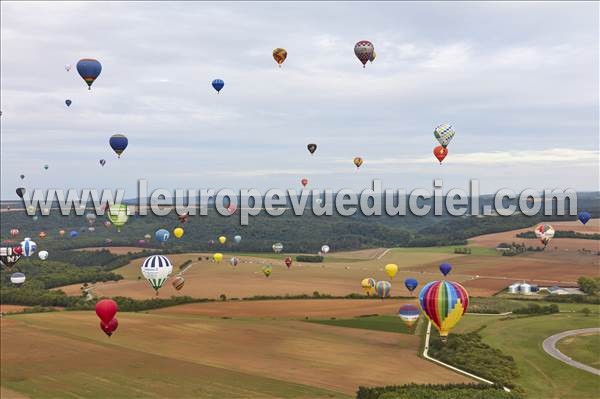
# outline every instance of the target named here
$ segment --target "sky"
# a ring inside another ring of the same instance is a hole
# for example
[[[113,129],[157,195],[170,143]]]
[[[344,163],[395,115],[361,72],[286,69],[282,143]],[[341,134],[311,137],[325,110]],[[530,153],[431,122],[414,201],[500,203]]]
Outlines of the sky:
[[[571,188],[588,191],[599,191],[599,2],[434,2],[430,3],[354,2],[230,2],[1,2],[1,199],[16,199],[15,188],[125,188],[127,198],[135,197],[138,178],[147,179],[150,188],[300,189],[300,179],[309,178],[309,188],[362,190],[380,178],[385,188],[432,189],[433,179],[443,179],[445,189],[468,187],[469,179],[479,179],[483,194],[503,188]],[[89,92],[74,68],[68,73],[63,66],[87,57],[97,58],[104,68]],[[437,144],[432,131],[441,123],[452,123],[457,133],[441,166],[431,152]],[[358,40],[369,40],[375,45],[376,60],[364,69],[352,50]],[[108,145],[109,137],[119,132],[129,137],[129,146],[119,160]],[[287,49],[289,57],[279,69],[271,55],[277,46]],[[215,77],[226,81],[220,95],[210,85]],[[361,155],[365,164],[357,171],[351,161]],[[319,145],[314,157],[305,149],[308,142]],[[73,100],[69,109],[63,101]]]

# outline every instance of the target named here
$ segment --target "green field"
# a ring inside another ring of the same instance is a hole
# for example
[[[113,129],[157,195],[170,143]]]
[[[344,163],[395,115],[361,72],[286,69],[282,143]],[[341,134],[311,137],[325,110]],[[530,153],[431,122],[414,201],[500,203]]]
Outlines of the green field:
[[[363,329],[390,332],[408,334],[413,334],[399,317],[393,316],[367,316],[365,317],[358,317],[350,319],[332,319],[310,320],[306,320],[309,322],[341,327],[345,327]]]
[[[586,317],[580,314],[573,314],[566,313],[541,316],[527,317],[486,316],[465,315],[453,332],[461,333],[472,331],[485,326],[480,332],[484,342],[514,357],[520,376],[514,382],[525,390],[527,397],[534,398],[572,399],[595,398],[600,390],[600,379],[589,373],[569,366],[547,355],[542,348],[542,341],[549,336],[567,330],[600,326],[600,319],[596,317]]]
[[[466,246],[441,246],[439,247],[419,247],[397,248],[392,249],[392,252],[408,253],[413,252],[418,252],[416,253],[425,252],[430,253],[449,254],[459,256],[464,254],[455,254],[454,251],[457,248],[463,248]],[[498,251],[493,248],[479,247],[468,247],[472,253],[468,255],[489,256],[501,256]]]
[[[596,368],[600,368],[600,334],[593,334],[589,335],[586,335],[564,338],[557,343],[557,349],[574,360],[579,362]]]

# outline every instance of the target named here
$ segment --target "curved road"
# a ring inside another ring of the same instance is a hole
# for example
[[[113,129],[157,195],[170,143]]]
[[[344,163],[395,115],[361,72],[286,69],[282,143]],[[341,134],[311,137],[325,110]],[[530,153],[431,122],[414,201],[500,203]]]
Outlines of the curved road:
[[[556,349],[556,343],[560,340],[564,338],[583,334],[600,333],[600,328],[585,328],[587,329],[570,330],[550,336],[543,341],[543,348],[546,353],[555,358],[574,367],[584,370],[596,375],[600,376],[600,370],[595,368],[573,360]]]

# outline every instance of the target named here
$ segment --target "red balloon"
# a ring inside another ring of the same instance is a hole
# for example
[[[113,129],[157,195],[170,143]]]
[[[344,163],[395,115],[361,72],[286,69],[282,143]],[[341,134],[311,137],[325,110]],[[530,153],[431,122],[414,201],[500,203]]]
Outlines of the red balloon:
[[[305,187],[306,187],[308,183],[308,179],[307,178],[303,178],[302,180],[301,178],[301,184]]]
[[[448,153],[448,149],[441,146],[438,146],[434,148],[433,153],[440,163],[441,164],[443,160],[444,160]]]
[[[110,337],[114,331],[118,328],[118,321],[115,317],[108,322],[109,323],[100,322],[100,326],[103,331],[104,331],[106,335]]]
[[[292,264],[292,262],[293,262],[291,257],[286,257],[284,261],[287,267],[289,268]]]
[[[13,246],[12,252],[17,255],[22,255],[23,251],[21,246],[15,246],[14,248]]]
[[[96,303],[96,308],[95,306],[96,313],[101,320],[104,324],[108,324],[114,317],[118,309],[117,305],[115,301],[111,299],[103,299]]]

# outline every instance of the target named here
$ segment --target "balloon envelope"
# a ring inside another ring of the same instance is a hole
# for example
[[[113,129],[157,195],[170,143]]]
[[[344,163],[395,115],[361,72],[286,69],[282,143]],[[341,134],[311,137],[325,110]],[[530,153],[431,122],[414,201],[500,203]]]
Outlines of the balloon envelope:
[[[115,317],[108,322],[109,323],[105,323],[102,321],[100,322],[100,326],[103,331],[109,338],[118,327],[118,321]]]
[[[434,131],[434,135],[435,137],[443,148],[446,148],[456,133],[451,125],[447,124],[443,124],[436,127]]]
[[[102,299],[96,303],[95,310],[98,317],[106,324],[112,320],[116,314],[118,308],[117,304],[114,300],[110,299]]]
[[[213,255],[213,260],[217,263],[221,263],[221,262],[223,258],[223,254],[221,253],[216,253],[214,254]]]
[[[283,249],[283,244],[281,243],[276,243],[272,245],[272,248],[275,253],[280,253]]]
[[[109,144],[113,150],[118,156],[119,159],[121,155],[128,145],[128,141],[127,137],[121,134],[116,134],[112,136],[111,136],[109,140]]]
[[[21,243],[22,252],[23,256],[28,257],[29,257],[35,253],[37,248],[37,244],[29,238],[25,238]]]
[[[214,89],[218,92],[224,87],[224,81],[220,79],[215,79],[212,81],[212,85]]]
[[[363,160],[361,157],[355,157],[353,160],[353,162],[357,168],[360,168],[364,161]]]
[[[443,340],[452,328],[456,325],[467,309],[469,301],[469,295],[462,285],[455,282],[443,281],[434,281],[425,285],[419,294],[419,303],[422,310],[432,323],[438,330]]]
[[[141,266],[142,275],[146,278],[151,286],[156,292],[158,295],[158,290],[162,287],[172,272],[173,268],[171,261],[165,255],[152,255],[145,259]]]
[[[398,315],[403,322],[410,328],[416,323],[420,316],[420,308],[412,304],[407,304],[402,306],[401,306],[398,312]]]
[[[261,270],[262,270],[263,274],[267,277],[269,277],[271,275],[272,271],[272,266],[270,265],[265,265],[267,266],[263,266]]]
[[[315,152],[317,148],[317,144],[311,143],[312,144],[308,144],[307,147],[308,151],[312,154],[314,154],[314,152]]]
[[[416,279],[412,278],[407,278],[404,283],[407,289],[411,292],[413,292],[416,288],[418,286],[418,282]]]
[[[375,291],[376,280],[372,278],[366,278],[361,281],[361,286],[365,293],[369,296],[374,295]]]
[[[443,263],[439,265],[439,269],[441,273],[445,276],[447,276],[450,272],[452,270],[452,266],[448,263]]]
[[[434,148],[433,153],[440,163],[441,164],[443,160],[444,160],[448,153],[448,149],[443,147],[444,146],[438,146]]]
[[[234,235],[234,240],[236,244],[239,244],[241,242],[242,238],[240,235],[236,235],[235,237]]]
[[[281,67],[281,64],[286,60],[287,56],[287,52],[285,49],[281,48],[277,48],[275,49],[274,49],[272,54],[279,67]]]
[[[366,64],[373,56],[374,50],[374,45],[370,42],[365,40],[361,40],[355,44],[354,51],[355,55],[360,61],[363,65],[364,69]]]
[[[78,61],[77,66],[77,70],[79,74],[84,80],[87,84],[89,89],[91,90],[91,86],[101,73],[102,69],[100,62],[94,59],[89,58],[85,58]]]
[[[69,108],[72,103],[72,101],[68,99],[65,101],[65,103]]]
[[[26,281],[26,277],[25,274],[18,272],[14,273],[10,276],[11,283],[18,285],[22,284]]]
[[[591,214],[590,213],[586,211],[581,211],[583,212],[579,212],[578,217],[579,221],[583,224],[585,225],[591,218]]]
[[[225,244],[227,240],[228,239],[224,236],[220,236],[218,239],[219,243],[221,244]]]
[[[290,268],[293,262],[292,258],[290,257],[286,257],[284,261],[284,262],[288,268]]]
[[[163,243],[167,241],[170,237],[170,233],[165,229],[160,229],[155,232],[155,239],[160,242]]]
[[[184,231],[183,228],[179,227],[178,227],[173,230],[173,235],[177,238],[179,239],[180,238],[184,235]]]
[[[128,221],[128,217],[127,205],[123,204],[113,204],[115,205],[110,205],[107,214],[107,216],[110,222],[117,227],[117,231],[120,231],[121,227],[125,225]]]
[[[377,294],[380,298],[385,298],[390,296],[391,287],[391,283],[387,281],[378,281],[375,286],[375,290]]]
[[[396,275],[398,270],[398,266],[395,264],[387,264],[384,269],[386,273],[392,280],[395,275]]]

